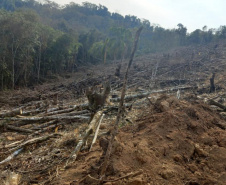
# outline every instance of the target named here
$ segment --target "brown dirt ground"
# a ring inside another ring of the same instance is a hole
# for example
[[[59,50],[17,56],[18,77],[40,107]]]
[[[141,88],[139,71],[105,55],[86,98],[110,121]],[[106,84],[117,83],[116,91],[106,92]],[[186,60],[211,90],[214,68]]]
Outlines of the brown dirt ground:
[[[226,43],[219,48],[218,54],[214,54],[207,61],[199,52],[203,53],[208,52],[206,47],[196,48],[194,61],[189,61],[194,48],[186,48],[170,53],[171,59],[166,59],[160,55],[143,56],[135,60],[136,67],[131,68],[127,94],[150,90],[151,76],[159,60],[159,67],[153,88],[160,89],[173,87],[177,85],[198,85],[198,91],[181,92],[182,100],[177,100],[174,96],[152,94],[150,100],[144,99],[134,103],[132,110],[127,110],[126,118],[130,120],[132,124],[123,120],[114,145],[109,167],[107,171],[107,180],[106,185],[144,185],[148,184],[155,185],[224,185],[226,181],[226,120],[216,109],[203,103],[201,99],[218,97],[214,100],[225,102]],[[65,160],[72,152],[75,147],[81,133],[86,129],[87,123],[77,129],[73,123],[58,127],[58,132],[63,136],[51,139],[45,142],[28,146],[21,154],[11,161],[0,166],[0,185],[4,183],[8,171],[12,171],[21,176],[21,184],[25,185],[30,184],[56,185],[95,184],[94,180],[87,177],[88,174],[97,179],[103,159],[103,151],[108,143],[109,135],[100,137],[90,153],[85,149],[79,154],[78,158],[64,169]],[[96,85],[113,78],[108,74],[113,74],[118,63],[105,65],[103,71],[103,65],[95,66],[75,74],[69,79],[61,79],[58,83],[54,82],[38,86],[33,89],[22,89],[15,92],[8,91],[0,93],[0,112],[34,101],[50,100],[55,93],[59,94],[59,99],[70,105],[85,103],[84,90],[87,86]],[[5,150],[3,145],[30,138],[26,135],[2,131],[0,137],[0,162],[12,153]],[[115,113],[106,116],[101,127],[101,133],[108,131],[115,119]],[[209,80],[213,71],[217,72],[216,77],[217,93],[207,94],[209,89]],[[120,94],[120,87],[124,75],[114,81],[114,94]],[[139,171],[143,170],[140,175],[113,182],[109,182],[125,175]],[[44,133],[53,133],[54,129]],[[126,63],[121,67],[125,69]],[[210,46],[210,51],[214,48]]]
[[[226,132],[222,127],[226,128],[226,121],[216,112],[212,110],[206,105],[195,102],[180,101],[172,97],[163,96],[157,100],[154,107],[150,106],[146,107],[139,111],[140,116],[135,121],[135,125],[128,125],[121,128],[116,140],[111,158],[110,165],[107,171],[107,175],[111,180],[139,170],[143,171],[141,175],[132,178],[126,179],[112,183],[108,182],[107,185],[141,185],[146,184],[161,185],[166,184],[191,185],[195,184],[200,185],[215,184],[224,185],[226,181],[226,154]],[[52,184],[96,184],[88,178],[79,183],[82,178],[89,174],[94,177],[98,178],[99,167],[102,161],[102,151],[97,144],[90,153],[85,153],[81,154],[78,160],[68,169],[59,173],[59,177],[53,180]],[[102,138],[99,140],[106,140],[106,138]]]

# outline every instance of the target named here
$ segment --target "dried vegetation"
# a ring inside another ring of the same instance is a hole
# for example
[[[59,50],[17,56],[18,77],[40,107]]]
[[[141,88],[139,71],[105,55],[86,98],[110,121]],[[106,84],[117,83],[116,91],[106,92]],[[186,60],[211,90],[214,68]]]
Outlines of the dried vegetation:
[[[129,74],[126,101],[123,117],[119,125],[120,128],[114,142],[104,184],[112,185],[173,184],[199,185],[210,184],[225,184],[226,180],[225,170],[226,166],[226,120],[225,116],[226,98],[226,44],[222,42],[215,49],[215,45],[181,48],[164,54],[148,55],[135,58]],[[68,79],[61,79],[57,82],[51,82],[33,88],[7,92],[1,92],[0,101],[0,181],[6,184],[98,184],[99,176],[118,108],[118,103],[123,82],[123,76],[128,62],[118,62],[95,66],[88,66],[80,69],[78,73],[74,74]],[[87,87],[95,86],[97,91],[101,91],[101,85],[109,81],[111,84],[110,103],[105,106],[94,124],[88,124],[90,117],[90,111],[85,92]],[[100,122],[97,142],[90,148],[94,133],[97,127]],[[215,73],[215,91],[210,94],[210,79]],[[78,145],[85,138],[84,143],[76,154],[76,149]],[[104,112],[105,116],[99,121]]]

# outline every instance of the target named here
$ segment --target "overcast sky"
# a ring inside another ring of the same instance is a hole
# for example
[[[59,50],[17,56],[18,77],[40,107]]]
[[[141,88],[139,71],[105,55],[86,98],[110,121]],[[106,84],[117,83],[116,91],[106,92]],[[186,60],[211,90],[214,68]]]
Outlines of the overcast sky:
[[[73,2],[80,4],[85,1],[96,4],[100,4],[104,5],[108,8],[110,12],[116,12],[122,15],[134,15],[140,18],[144,18],[149,20],[153,24],[158,24],[165,28],[176,28],[178,23],[181,23],[188,28],[188,31],[192,31],[196,29],[202,29],[203,26],[207,25],[208,29],[211,28],[217,28],[222,25],[226,25],[226,10],[225,12],[226,4],[226,0],[52,0],[59,4],[63,5],[68,3]]]

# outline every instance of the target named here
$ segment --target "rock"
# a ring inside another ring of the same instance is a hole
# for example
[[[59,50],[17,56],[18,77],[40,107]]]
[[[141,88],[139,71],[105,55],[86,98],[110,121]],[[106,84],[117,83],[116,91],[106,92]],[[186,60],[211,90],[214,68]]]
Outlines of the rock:
[[[165,179],[167,180],[175,176],[175,171],[168,169],[163,170],[161,173],[160,171],[160,176]]]
[[[200,157],[207,157],[208,155],[208,153],[201,148],[198,144],[195,144],[195,153]]]
[[[168,102],[164,100],[164,102],[163,100],[160,104],[160,108],[162,112],[170,110],[169,109],[169,103]]]
[[[177,154],[173,156],[174,161],[177,162],[182,162],[183,160],[182,156],[178,154]]]

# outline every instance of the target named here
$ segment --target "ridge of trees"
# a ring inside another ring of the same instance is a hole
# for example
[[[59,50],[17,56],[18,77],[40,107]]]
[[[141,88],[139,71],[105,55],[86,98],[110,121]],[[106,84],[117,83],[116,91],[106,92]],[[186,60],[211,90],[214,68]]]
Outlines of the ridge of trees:
[[[92,63],[94,64],[100,62],[106,63],[106,61],[122,60],[128,58],[131,51],[132,40],[134,32],[139,26],[144,26],[143,32],[140,38],[140,45],[138,49],[139,54],[159,52],[163,52],[175,47],[196,44],[205,44],[222,39],[226,39],[226,26],[222,26],[217,29],[208,29],[205,25],[202,30],[198,29],[188,34],[187,28],[180,23],[177,29],[165,29],[157,25],[152,25],[149,20],[141,19],[132,15],[123,16],[117,13],[113,13],[109,12],[107,7],[86,2],[81,5],[74,3],[67,4],[63,7],[51,1],[47,0],[42,4],[35,0],[1,0],[0,6],[0,89],[14,89],[19,86],[30,86],[43,80],[55,74],[62,74],[66,72],[76,72],[77,66]]]

